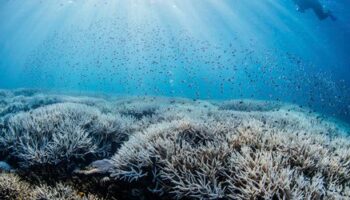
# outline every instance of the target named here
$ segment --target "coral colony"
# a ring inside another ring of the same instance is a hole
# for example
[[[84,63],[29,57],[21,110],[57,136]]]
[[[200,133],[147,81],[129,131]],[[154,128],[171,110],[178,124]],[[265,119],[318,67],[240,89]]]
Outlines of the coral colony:
[[[0,183],[0,199],[72,200],[123,199],[286,199],[350,199],[350,149],[349,130],[325,117],[294,105],[275,102],[245,100],[217,101],[192,100],[181,98],[106,96],[101,95],[93,97],[74,95],[54,94],[47,92],[21,89],[12,91],[6,90],[0,91]]]

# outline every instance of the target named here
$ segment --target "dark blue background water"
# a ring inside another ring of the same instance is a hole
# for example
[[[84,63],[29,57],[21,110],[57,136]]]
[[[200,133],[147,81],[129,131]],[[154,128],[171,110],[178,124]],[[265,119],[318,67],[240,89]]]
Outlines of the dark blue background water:
[[[119,94],[180,96],[192,98],[213,99],[246,98],[276,100],[292,102],[347,119],[350,111],[350,56],[350,0],[320,1],[338,17],[337,21],[325,20],[320,22],[310,9],[304,13],[297,12],[292,0],[132,0],[72,0],[68,1],[58,0],[47,1],[41,0],[0,0],[0,88],[35,88],[66,91],[92,91]]]

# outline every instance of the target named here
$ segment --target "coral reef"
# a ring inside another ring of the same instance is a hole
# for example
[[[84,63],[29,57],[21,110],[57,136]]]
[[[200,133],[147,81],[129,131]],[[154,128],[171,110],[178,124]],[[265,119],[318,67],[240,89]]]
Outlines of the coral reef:
[[[230,121],[225,122],[212,120],[207,122],[184,120],[160,124],[151,127],[145,131],[134,135],[129,139],[112,159],[114,167],[111,171],[111,177],[132,183],[137,182],[145,183],[149,192],[159,193],[159,195],[168,194],[177,199],[189,198],[194,199],[219,199],[223,198],[236,199],[317,199],[324,198],[329,199],[350,198],[349,193],[350,180],[349,161],[350,155],[348,138],[332,139],[311,129],[302,129],[298,132],[277,128],[268,123],[264,124],[257,120],[248,119],[240,122]]]
[[[219,109],[226,110],[243,111],[247,112],[256,111],[271,111],[280,109],[284,105],[280,102],[272,101],[266,101],[252,100],[246,99],[244,100],[231,100],[217,103]]]
[[[179,199],[350,199],[350,146],[349,129],[340,122],[288,103],[247,100],[213,101],[204,101],[179,98],[154,97],[96,96],[92,97],[79,95],[53,94],[41,91],[21,89],[17,91],[0,90],[0,185],[0,199]]]
[[[0,199],[12,200],[27,199],[36,199],[34,198],[35,194],[31,194],[31,189],[30,184],[29,184],[25,182],[21,181],[19,177],[13,174],[1,173],[0,176]]]
[[[75,190],[71,187],[58,182],[55,186],[42,185],[34,186],[22,180],[16,174],[3,173],[0,176],[0,199],[9,200],[20,200],[24,199],[27,200],[101,200],[103,199],[91,194],[86,194]]]
[[[126,137],[128,133],[128,125],[133,123],[126,118],[122,118],[118,115],[102,114],[98,109],[81,104],[73,103],[58,103],[56,104],[42,107],[26,113],[21,112],[10,118],[6,124],[7,130],[0,141],[2,149],[6,149],[10,158],[18,160],[22,167],[29,167],[47,165],[58,165],[62,163],[69,164],[77,159],[82,160],[86,160],[89,156],[100,158],[107,157],[115,152],[117,147]]]

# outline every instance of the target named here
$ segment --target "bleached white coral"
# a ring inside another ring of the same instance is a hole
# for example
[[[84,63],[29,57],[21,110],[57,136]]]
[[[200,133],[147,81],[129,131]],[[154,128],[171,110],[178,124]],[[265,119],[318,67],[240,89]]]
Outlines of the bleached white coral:
[[[43,184],[36,186],[37,185],[32,185],[27,182],[23,180],[18,176],[14,174],[8,173],[0,173],[0,199],[3,200],[100,200],[102,199],[91,194],[87,194],[82,192],[79,192],[70,186],[66,185],[62,183],[58,183],[54,186],[50,186]]]
[[[301,114],[291,113],[292,117],[278,116],[284,111],[273,111],[251,117],[251,113],[237,113],[237,111],[218,111],[207,117],[194,119],[185,117],[181,120],[161,123],[151,126],[146,130],[134,135],[123,146],[111,160],[115,167],[112,171],[112,177],[138,185],[143,184],[147,185],[150,192],[169,195],[177,199],[187,198],[196,199],[217,199],[221,198],[232,199],[314,199],[337,196],[343,198],[348,198],[345,188],[349,186],[349,140],[328,124],[317,123],[311,118],[303,118]],[[340,146],[335,144],[340,142],[347,144]]]
[[[86,194],[83,192],[79,192],[77,191],[73,188],[71,186],[65,185],[63,183],[59,183],[52,187],[45,185],[36,186],[33,193],[35,194],[35,199],[46,200],[102,200],[102,199],[98,197],[91,194]]]
[[[21,165],[27,167],[36,165],[47,164],[56,165],[63,162],[71,162],[76,159],[85,159],[87,155],[98,157],[105,157],[112,153],[120,142],[128,135],[128,127],[125,127],[123,123],[128,120],[114,115],[102,114],[98,109],[81,104],[69,103],[61,103],[39,108],[27,113],[20,113],[10,118],[7,125],[9,130],[3,135],[1,145],[9,149],[10,155],[21,162]]]
[[[21,181],[19,177],[13,174],[4,173],[0,173],[0,199],[7,200],[31,199],[34,199],[34,195],[30,192],[31,187],[28,183]]]
[[[45,95],[34,92],[17,96],[13,93],[3,92],[0,104],[0,110],[15,104],[14,109],[8,109],[5,115],[0,117],[0,159],[9,163],[17,170],[30,169],[34,166],[73,166],[73,174],[65,175],[70,183],[73,175],[79,178],[78,184],[91,179],[85,188],[98,188],[110,198],[122,194],[123,198],[138,195],[139,198],[184,199],[343,199],[350,199],[350,150],[349,131],[337,124],[307,110],[291,105],[275,102],[244,100],[236,100],[224,102],[213,102],[173,98],[141,97],[120,97],[104,99],[95,97],[52,95]],[[45,199],[88,197],[55,179],[56,187],[43,185],[34,190]]]
[[[246,112],[251,112],[256,111],[260,112],[269,111],[275,111],[280,109],[280,108],[284,106],[284,104],[280,102],[256,100],[252,100],[246,99],[248,100],[232,100],[221,102],[217,102],[219,109],[224,110],[228,110]]]

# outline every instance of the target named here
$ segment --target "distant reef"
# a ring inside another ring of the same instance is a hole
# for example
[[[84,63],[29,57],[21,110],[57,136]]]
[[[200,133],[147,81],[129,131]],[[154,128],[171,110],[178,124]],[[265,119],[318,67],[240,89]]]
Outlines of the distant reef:
[[[37,90],[21,89],[17,90],[0,90],[0,200],[68,200],[179,199],[230,199],[243,200],[248,199],[275,200],[330,199],[350,199],[350,146],[349,129],[340,123],[308,110],[286,103],[251,100],[208,101],[179,98],[145,96],[139,97],[125,96],[56,94]]]

